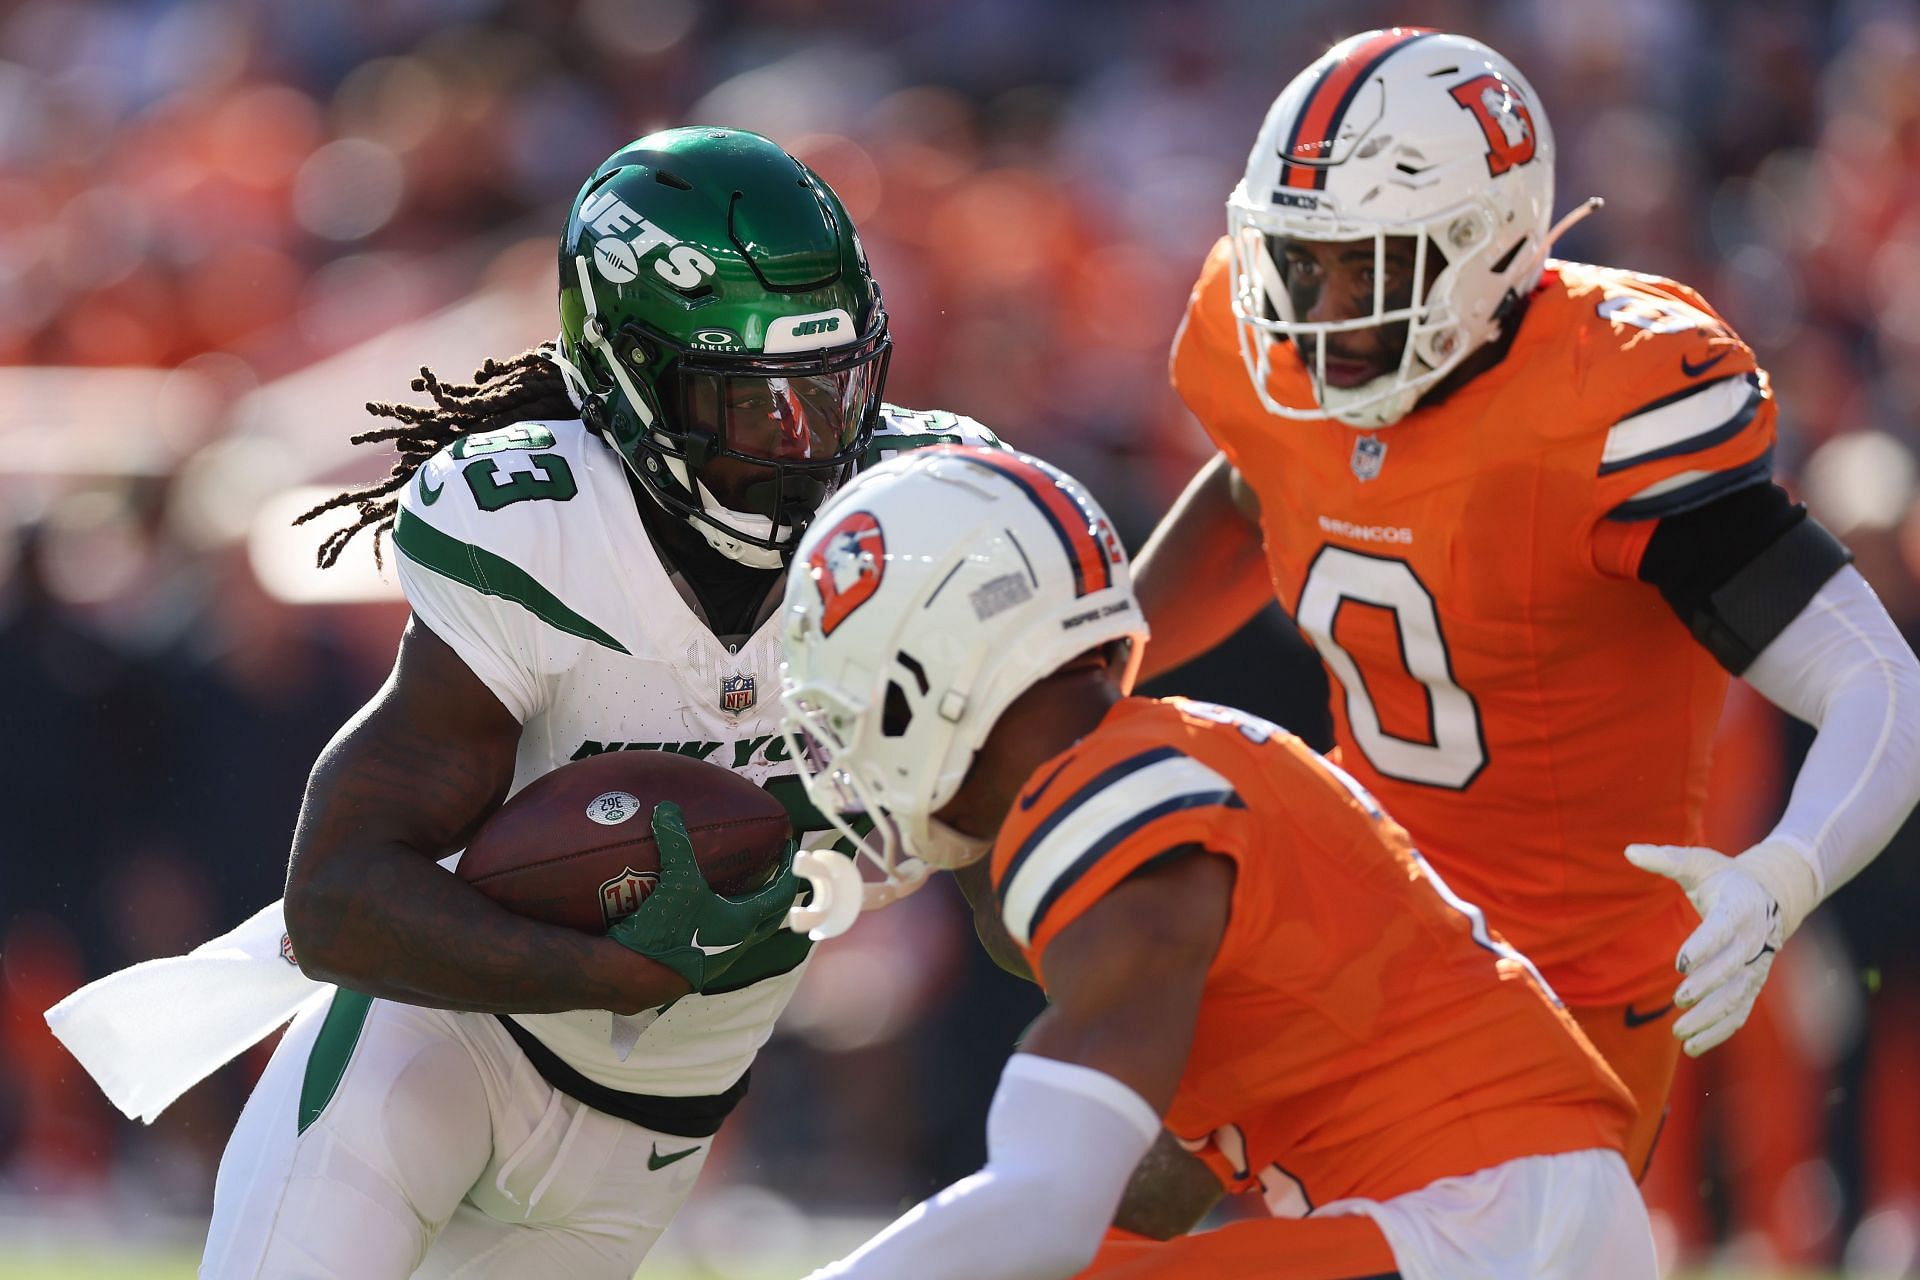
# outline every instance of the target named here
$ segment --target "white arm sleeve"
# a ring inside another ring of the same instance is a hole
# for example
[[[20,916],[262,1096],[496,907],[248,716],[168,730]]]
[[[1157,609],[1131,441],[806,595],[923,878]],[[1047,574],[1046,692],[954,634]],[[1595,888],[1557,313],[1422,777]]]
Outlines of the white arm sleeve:
[[[1794,783],[1786,812],[1765,843],[1794,850],[1810,866],[1814,882],[1810,901],[1780,901],[1791,929],[1820,901],[1860,871],[1879,852],[1920,800],[1920,664],[1866,581],[1849,566],[1834,576],[1751,664],[1744,678],[1771,702],[1815,727],[1818,732]],[[1789,898],[1807,896],[1789,889]]]
[[[816,1272],[808,1280],[1061,1280],[1085,1268],[1095,1255],[1136,1165],[1161,1131],[1160,1118],[1139,1094],[1109,1075],[1082,1066],[1028,1054],[1014,1054],[1006,1066],[988,1118],[988,1165],[920,1204],[847,1257]]]

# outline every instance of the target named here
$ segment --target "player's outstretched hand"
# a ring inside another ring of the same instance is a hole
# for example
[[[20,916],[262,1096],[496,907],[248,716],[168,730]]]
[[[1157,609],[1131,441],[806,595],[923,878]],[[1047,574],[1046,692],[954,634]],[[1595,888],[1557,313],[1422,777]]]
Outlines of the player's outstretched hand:
[[[617,922],[608,932],[617,942],[674,970],[700,992],[720,980],[740,956],[781,929],[799,887],[789,857],[782,857],[780,874],[764,888],[745,898],[725,898],[709,888],[697,864],[680,806],[669,802],[656,805],[651,820],[660,862],[659,880],[634,913]]]
[[[1722,1043],[1745,1023],[1788,931],[1788,923],[1774,894],[1738,859],[1701,847],[1635,844],[1624,850],[1629,861],[1642,869],[1669,877],[1681,886],[1701,916],[1702,923],[1681,946],[1675,968],[1686,977],[1674,995],[1675,1004],[1686,1011],[1673,1026],[1686,1054],[1697,1057]]]

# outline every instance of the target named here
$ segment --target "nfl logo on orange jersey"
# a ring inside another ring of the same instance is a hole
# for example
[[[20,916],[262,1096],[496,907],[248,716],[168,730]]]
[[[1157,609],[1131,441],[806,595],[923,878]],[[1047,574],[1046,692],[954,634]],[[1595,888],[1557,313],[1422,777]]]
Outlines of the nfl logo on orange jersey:
[[[1361,435],[1355,441],[1350,459],[1351,468],[1358,481],[1365,482],[1377,478],[1382,468],[1387,445],[1372,435]]]
[[[634,912],[657,880],[657,874],[649,872],[641,873],[629,867],[602,883],[599,890],[600,902],[603,917],[608,927]]]
[[[755,678],[749,674],[722,677],[720,700],[721,709],[727,713],[737,715],[753,707],[757,699]]]

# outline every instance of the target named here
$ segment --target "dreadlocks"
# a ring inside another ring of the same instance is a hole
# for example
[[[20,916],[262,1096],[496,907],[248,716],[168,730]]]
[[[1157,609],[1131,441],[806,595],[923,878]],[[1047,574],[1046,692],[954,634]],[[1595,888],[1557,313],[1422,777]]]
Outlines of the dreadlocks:
[[[293,524],[300,525],[341,506],[358,506],[358,522],[325,537],[316,557],[320,568],[331,567],[356,533],[373,526],[376,564],[381,562],[379,535],[394,526],[399,500],[389,495],[400,489],[426,460],[461,437],[530,420],[571,418],[578,415],[547,343],[529,349],[503,362],[489,359],[475,372],[473,385],[445,384],[424,365],[410,387],[433,397],[434,407],[368,401],[366,409],[377,416],[393,419],[404,425],[374,429],[351,437],[353,445],[394,442],[398,454],[386,479],[337,495],[299,516]]]

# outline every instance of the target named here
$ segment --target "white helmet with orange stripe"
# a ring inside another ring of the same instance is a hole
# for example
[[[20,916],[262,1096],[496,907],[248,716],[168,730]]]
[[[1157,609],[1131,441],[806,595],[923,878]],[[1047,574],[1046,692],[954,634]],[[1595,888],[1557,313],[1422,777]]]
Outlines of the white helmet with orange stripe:
[[[1015,697],[1077,656],[1119,641],[1132,641],[1123,687],[1129,687],[1148,631],[1132,589],[1126,557],[1107,517],[1077,480],[1034,458],[1005,450],[945,446],[906,453],[863,473],[825,507],[796,549],[783,606],[782,724],[811,800],[879,866],[883,879],[865,886],[866,905],[877,905],[913,888],[929,866],[949,869],[978,859],[987,845],[948,828],[933,816],[955,795],[989,732]],[[830,913],[845,927],[852,917],[816,902],[813,915],[797,912],[797,922],[817,928]],[[875,823],[872,836],[855,835],[854,820],[861,814]]]
[[[1293,80],[1274,103],[1252,149],[1244,178],[1228,199],[1234,307],[1242,352],[1257,393],[1269,412],[1289,418],[1333,419],[1368,429],[1393,423],[1470,354],[1498,336],[1509,309],[1537,285],[1552,237],[1554,139],[1539,97],[1509,60],[1475,40],[1416,27],[1365,32],[1340,42]],[[1318,323],[1296,313],[1278,257],[1289,242],[1351,242],[1374,253],[1371,313]],[[1328,385],[1329,336],[1381,326],[1407,326],[1397,366],[1356,386]],[[1278,343],[1291,343],[1311,375],[1316,404],[1283,404],[1269,386]],[[1392,298],[1386,291],[1388,240],[1410,237],[1414,254],[1411,298]]]

